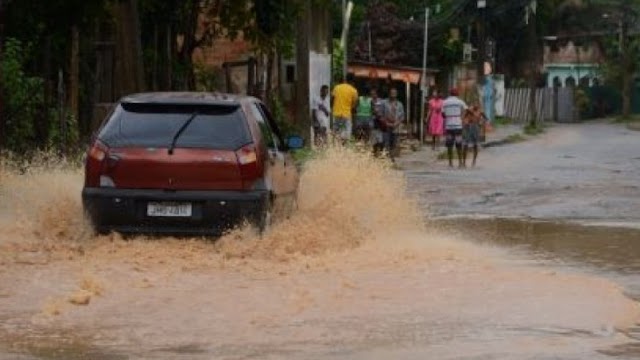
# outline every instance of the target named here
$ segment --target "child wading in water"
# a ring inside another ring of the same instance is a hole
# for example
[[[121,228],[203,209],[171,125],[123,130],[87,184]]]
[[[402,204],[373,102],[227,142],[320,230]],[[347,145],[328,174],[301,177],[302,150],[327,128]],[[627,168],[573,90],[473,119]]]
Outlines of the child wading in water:
[[[466,168],[466,161],[470,144],[473,149],[473,156],[472,165],[475,167],[478,153],[478,144],[480,137],[481,130],[487,119],[485,115],[477,104],[475,104],[467,110],[464,117],[463,132],[463,142],[464,140],[462,159],[462,166]]]

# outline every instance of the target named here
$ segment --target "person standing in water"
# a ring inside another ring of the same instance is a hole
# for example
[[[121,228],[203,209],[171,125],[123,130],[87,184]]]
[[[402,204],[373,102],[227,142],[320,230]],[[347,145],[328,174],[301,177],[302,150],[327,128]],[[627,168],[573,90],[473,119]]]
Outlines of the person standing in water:
[[[442,112],[443,108],[443,101],[439,94],[438,90],[434,89],[432,93],[432,97],[428,102],[428,111],[426,119],[428,126],[428,133],[432,138],[432,149],[435,150],[439,145],[440,139],[443,134],[444,136],[444,121]]]
[[[443,101],[443,108],[444,124],[446,136],[445,144],[446,144],[449,163],[449,167],[453,167],[453,147],[455,144],[459,167],[463,167],[462,148],[462,140],[463,118],[465,112],[468,107],[466,103],[458,97],[459,93],[455,87],[450,90],[450,96]]]
[[[482,127],[487,120],[487,118],[480,108],[479,104],[475,104],[467,110],[464,118],[463,133],[463,139],[464,143],[462,164],[465,168],[469,146],[472,146],[473,154],[472,166],[475,166],[478,154],[478,144]]]

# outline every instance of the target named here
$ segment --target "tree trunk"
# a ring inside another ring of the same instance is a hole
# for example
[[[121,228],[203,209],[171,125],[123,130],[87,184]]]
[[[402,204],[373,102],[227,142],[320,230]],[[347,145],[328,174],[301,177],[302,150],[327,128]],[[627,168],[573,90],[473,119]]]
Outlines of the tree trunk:
[[[43,40],[42,53],[41,73],[43,80],[43,87],[44,101],[40,105],[39,112],[35,119],[35,132],[36,142],[40,144],[45,144],[49,136],[50,124],[50,117],[49,110],[52,104],[53,90],[53,83],[51,79],[53,78],[52,66],[52,52],[51,47],[52,39],[52,35],[46,35]]]
[[[275,61],[275,54],[273,50],[270,50],[267,57],[266,66],[267,71],[266,76],[265,93],[265,97],[264,101],[270,105],[273,98],[273,91],[272,93],[273,86],[272,81],[273,83],[273,69]]]
[[[79,99],[79,31],[76,25],[71,28],[71,46],[70,65],[69,72],[70,76],[69,81],[69,102],[70,114],[76,119],[78,119]]]
[[[311,17],[312,17],[310,0],[306,0],[302,2],[302,11],[297,20],[296,49],[296,70],[297,74],[295,88],[295,117],[296,125],[304,138],[306,143],[310,143],[311,135],[311,114],[309,94],[310,79],[309,68],[310,64],[309,53],[309,44]]]
[[[116,52],[115,57],[116,61],[115,72],[115,96],[119,97],[127,94],[144,90],[144,75],[142,63],[142,54],[140,34],[140,28],[138,24],[138,17],[137,4],[136,0],[130,0],[125,2],[117,3],[115,7],[116,29]]]
[[[5,131],[4,133],[5,125],[4,111],[3,90],[1,84],[0,85],[0,153],[1,153],[5,143]],[[2,63],[4,46],[4,16],[5,0],[0,0],[0,64]],[[0,66],[0,77],[2,76],[1,72],[2,70]]]
[[[158,68],[159,46],[159,35],[158,24],[154,25],[153,49],[153,57],[152,64],[151,77],[150,81],[151,83],[151,87],[153,91],[158,91]]]
[[[623,101],[622,106],[622,116],[626,118],[630,116],[631,112],[631,85],[632,77],[631,68],[632,68],[630,52],[627,39],[628,26],[628,22],[624,21],[621,27],[620,42],[621,42],[620,46],[622,51],[622,65],[623,69],[622,78],[622,97]]]
[[[165,62],[166,68],[164,73],[165,75],[164,86],[165,86],[164,90],[173,90],[173,56],[175,44],[171,25],[167,25],[166,30],[166,54]]]
[[[144,78],[144,70],[143,55],[141,30],[139,13],[138,9],[137,0],[130,0],[130,12],[132,32],[132,43],[133,49],[136,85],[137,91],[142,91],[146,89]]]
[[[529,19],[528,30],[530,54],[530,59],[531,65],[529,77],[529,86],[530,90],[529,99],[529,123],[530,127],[537,128],[536,94],[537,86],[536,87],[538,61],[537,63],[538,52],[537,41],[536,16],[531,5],[529,5]]]

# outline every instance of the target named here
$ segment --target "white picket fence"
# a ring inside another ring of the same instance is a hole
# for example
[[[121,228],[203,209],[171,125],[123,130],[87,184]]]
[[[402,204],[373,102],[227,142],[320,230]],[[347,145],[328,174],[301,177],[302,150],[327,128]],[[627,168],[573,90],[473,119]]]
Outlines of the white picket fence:
[[[538,88],[536,91],[536,108],[537,120],[542,122],[546,121],[569,122],[575,121],[573,88]],[[530,88],[510,88],[505,90],[505,116],[520,122],[525,122],[529,120],[529,102]]]

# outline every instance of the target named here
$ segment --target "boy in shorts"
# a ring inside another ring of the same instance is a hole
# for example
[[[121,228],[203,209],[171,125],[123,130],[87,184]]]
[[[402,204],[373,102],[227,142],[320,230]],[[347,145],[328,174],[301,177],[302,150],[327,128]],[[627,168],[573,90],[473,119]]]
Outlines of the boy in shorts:
[[[473,156],[472,165],[475,167],[478,153],[478,144],[481,133],[481,129],[487,119],[485,115],[477,104],[475,104],[467,110],[464,118],[463,131],[463,145],[462,166],[466,168],[466,162],[469,146],[472,146],[473,150]]]

